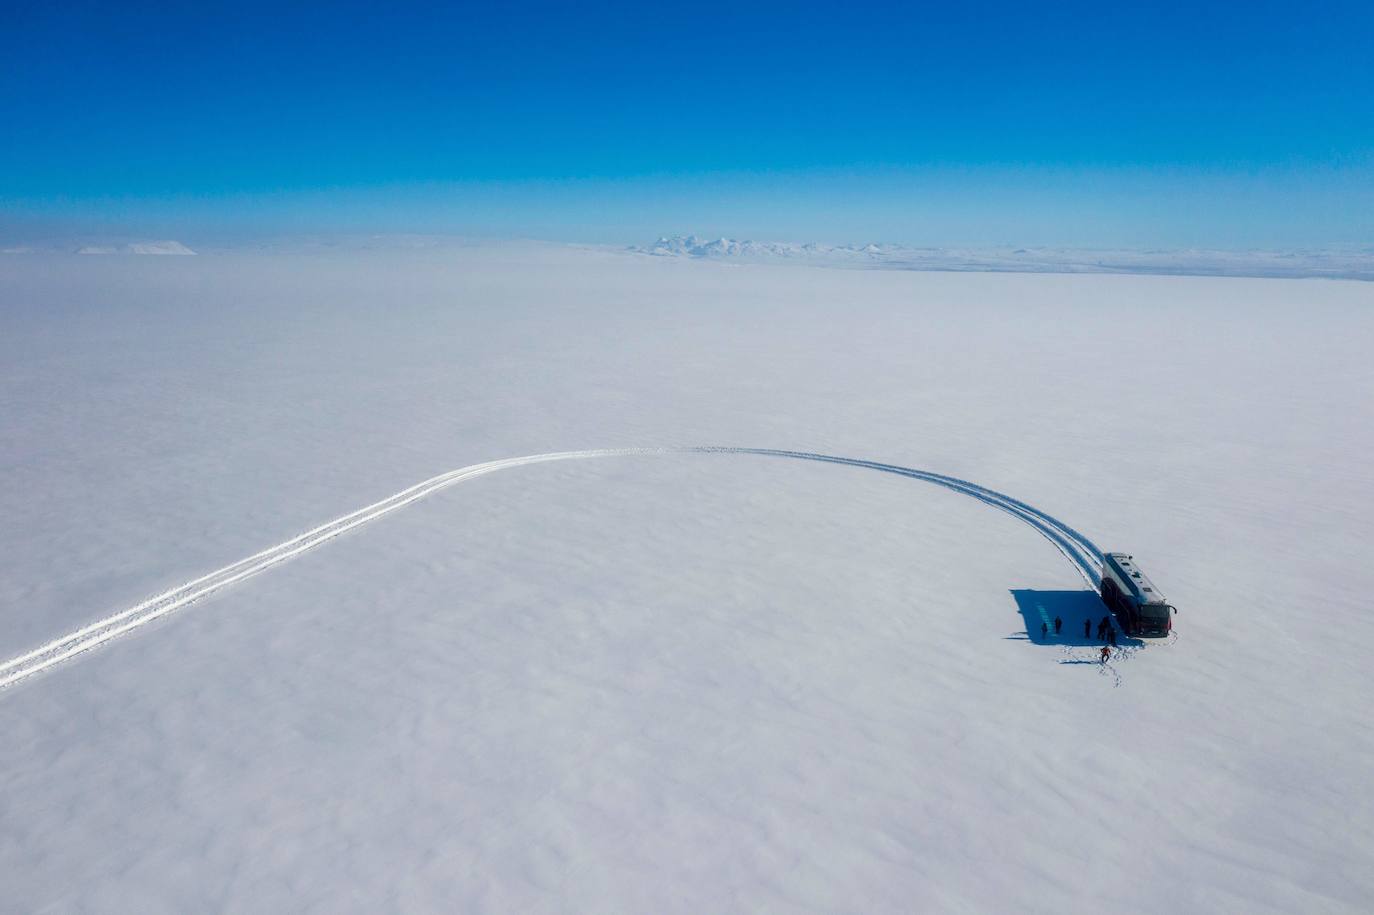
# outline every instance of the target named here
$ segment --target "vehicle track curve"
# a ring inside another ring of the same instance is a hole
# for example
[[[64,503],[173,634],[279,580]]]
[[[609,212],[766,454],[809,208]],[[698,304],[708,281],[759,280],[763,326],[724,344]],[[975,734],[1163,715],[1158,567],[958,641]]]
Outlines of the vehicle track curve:
[[[1031,527],[1059,550],[1092,589],[1097,587],[1102,552],[1085,536],[1052,516],[1020,500],[971,482],[933,472],[873,461],[809,452],[778,449],[716,446],[602,449],[559,452],[522,456],[473,464],[440,474],[310,530],[105,617],[0,664],[0,690],[170,614],[203,597],[288,560],[331,539],[447,487],[483,475],[520,466],[564,460],[673,454],[748,455],[814,461],[891,473],[926,482],[966,495],[1012,516]]]

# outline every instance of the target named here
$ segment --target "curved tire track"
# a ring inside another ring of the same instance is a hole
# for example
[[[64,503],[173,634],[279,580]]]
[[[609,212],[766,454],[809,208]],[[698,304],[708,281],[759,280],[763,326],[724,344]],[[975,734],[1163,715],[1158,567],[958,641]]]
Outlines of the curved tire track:
[[[716,446],[582,450],[531,455],[470,465],[436,476],[334,520],[83,627],[0,664],[0,690],[177,610],[200,598],[288,560],[350,530],[447,487],[489,473],[520,466],[562,460],[665,454],[719,454],[779,457],[845,465],[897,474],[931,483],[971,497],[1007,513],[1032,527],[1058,549],[1092,588],[1097,588],[1102,553],[1092,542],[1066,524],[1017,499],[970,482],[935,473],[883,463],[808,452]]]
[[[968,481],[927,471],[859,459],[847,458],[815,453],[768,449],[722,447],[698,447],[686,450],[699,453],[720,453],[774,456],[841,464],[893,473],[932,483],[972,497],[1012,515],[1035,529],[1065,555],[1090,587],[1096,589],[1100,583],[1100,570],[1103,559],[1102,551],[1090,540],[1063,522],[1015,498]]]

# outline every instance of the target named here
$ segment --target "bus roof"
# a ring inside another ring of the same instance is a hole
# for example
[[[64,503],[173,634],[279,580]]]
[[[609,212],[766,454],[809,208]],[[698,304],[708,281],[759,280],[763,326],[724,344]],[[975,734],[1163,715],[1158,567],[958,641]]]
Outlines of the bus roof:
[[[1107,564],[1113,568],[1119,578],[1130,587],[1136,600],[1145,604],[1167,604],[1167,600],[1137,566],[1130,555],[1123,553],[1106,553],[1105,557]]]

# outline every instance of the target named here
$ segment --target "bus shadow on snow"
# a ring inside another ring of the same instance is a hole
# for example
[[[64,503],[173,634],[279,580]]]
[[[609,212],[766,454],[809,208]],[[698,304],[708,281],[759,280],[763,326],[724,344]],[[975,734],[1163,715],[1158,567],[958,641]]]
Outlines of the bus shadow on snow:
[[[1123,629],[1094,590],[1054,591],[1024,589],[1011,589],[1011,593],[1024,622],[1025,630],[1007,638],[1027,640],[1047,646],[1100,646],[1104,643],[1097,639],[1097,627],[1103,616],[1111,617],[1116,630],[1118,646],[1138,647],[1144,645],[1143,641],[1125,635]],[[1057,616],[1063,621],[1062,630],[1057,636],[1054,631],[1054,621]],[[1084,637],[1084,620],[1088,622],[1088,636]],[[1047,634],[1042,637],[1042,624],[1047,628]]]

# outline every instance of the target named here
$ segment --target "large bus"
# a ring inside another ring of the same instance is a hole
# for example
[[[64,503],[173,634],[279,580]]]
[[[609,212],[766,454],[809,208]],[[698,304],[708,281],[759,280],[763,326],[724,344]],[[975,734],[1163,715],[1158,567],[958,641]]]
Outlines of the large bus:
[[[1171,616],[1177,612],[1135,564],[1132,556],[1122,553],[1107,553],[1104,558],[1101,586],[1101,598],[1122,624],[1129,636],[1164,637],[1171,631]]]

